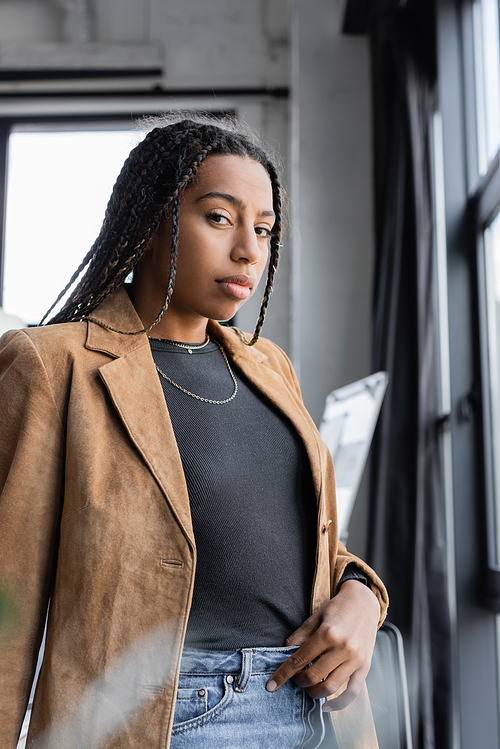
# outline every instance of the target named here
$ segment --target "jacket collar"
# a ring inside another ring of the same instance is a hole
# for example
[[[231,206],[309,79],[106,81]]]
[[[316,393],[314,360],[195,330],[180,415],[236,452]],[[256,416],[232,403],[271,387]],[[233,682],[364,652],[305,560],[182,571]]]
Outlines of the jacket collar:
[[[127,293],[125,286],[121,286],[95,309],[88,319],[86,348],[107,353],[116,358],[123,356],[146,344],[148,341],[146,333],[131,335],[133,331],[141,330],[143,325]],[[116,332],[101,325],[108,326],[122,332]]]
[[[219,340],[226,352],[237,365],[241,363],[243,368],[243,363],[258,364],[266,361],[268,357],[257,348],[248,346],[244,344],[240,336],[238,329],[220,325],[217,321],[210,320],[208,324],[208,332]]]

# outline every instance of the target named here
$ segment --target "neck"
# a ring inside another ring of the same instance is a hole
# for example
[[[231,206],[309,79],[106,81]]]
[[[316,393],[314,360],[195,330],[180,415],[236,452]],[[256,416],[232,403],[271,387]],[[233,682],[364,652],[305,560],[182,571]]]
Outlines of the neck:
[[[164,316],[157,325],[156,325],[147,333],[151,337],[187,343],[199,344],[204,342],[207,337],[207,326],[208,320],[204,320],[201,324],[193,325],[186,324],[182,322],[168,317],[168,309]],[[146,328],[152,321],[143,321]]]
[[[173,294],[168,308],[158,323],[147,333],[153,337],[195,344],[203,342],[206,338],[208,319],[186,306],[176,302],[175,294]],[[145,257],[134,272],[134,276],[130,289],[130,296],[133,304],[145,328],[149,327],[156,318],[164,302],[165,290],[164,286],[147,266],[151,253],[147,252]]]
[[[197,315],[192,317],[188,315],[182,316],[175,314],[174,310],[168,308],[158,323],[148,333],[151,337],[196,344],[206,341],[208,319]],[[152,303],[148,303],[148,297],[134,293],[133,285],[130,291],[131,299],[144,327],[146,328],[154,321],[159,311]]]

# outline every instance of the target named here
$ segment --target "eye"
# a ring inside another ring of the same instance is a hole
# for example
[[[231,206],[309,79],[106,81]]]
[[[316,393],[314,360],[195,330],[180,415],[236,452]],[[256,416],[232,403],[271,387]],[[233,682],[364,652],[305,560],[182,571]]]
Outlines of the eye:
[[[259,226],[255,227],[255,229],[256,234],[260,237],[269,238],[271,235],[271,231],[272,230],[267,227],[263,226]]]
[[[216,212],[210,212],[206,215],[211,221],[218,225],[227,225],[231,222],[228,217],[220,213]]]

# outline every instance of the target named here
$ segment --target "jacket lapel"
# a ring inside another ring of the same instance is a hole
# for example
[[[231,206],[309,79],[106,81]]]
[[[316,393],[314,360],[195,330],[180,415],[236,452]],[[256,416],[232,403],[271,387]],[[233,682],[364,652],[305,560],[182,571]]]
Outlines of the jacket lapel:
[[[154,365],[146,334],[128,335],[111,331],[89,320],[86,346],[86,348],[109,354],[113,359],[99,368],[99,373],[117,412],[132,441],[148,466],[163,492],[187,539],[194,549],[194,539],[187,488],[180,456],[159,380]],[[125,289],[122,287],[98,307],[89,319],[98,321],[122,331],[141,330],[142,324],[131,303]]]
[[[267,356],[257,349],[253,347],[242,346],[234,330],[219,325],[210,321],[208,330],[219,339],[227,353],[235,364],[258,390],[266,396],[269,400],[291,423],[303,441],[310,462],[315,492],[318,499],[321,491],[321,461],[315,425],[301,400],[287,382],[274,367],[270,366]]]

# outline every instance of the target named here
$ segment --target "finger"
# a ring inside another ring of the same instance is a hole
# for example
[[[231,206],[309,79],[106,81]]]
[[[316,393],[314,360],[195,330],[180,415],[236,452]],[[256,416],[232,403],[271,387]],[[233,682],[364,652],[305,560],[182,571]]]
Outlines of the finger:
[[[361,670],[354,673],[351,677],[345,690],[337,697],[328,700],[323,704],[322,709],[325,712],[329,712],[341,710],[348,706],[350,704],[358,697],[365,682],[366,674]]]
[[[322,655],[309,666],[295,675],[294,680],[297,686],[308,690],[320,685],[323,687],[332,676],[332,674],[336,674],[343,663],[344,667],[340,673],[345,673],[343,681],[339,682],[337,688],[350,677],[356,666],[352,664],[350,670],[344,662],[344,659],[335,651],[331,651]],[[328,694],[333,693],[329,690]]]
[[[293,676],[300,674],[296,679],[297,685],[307,688],[312,686],[328,676],[343,662],[346,667],[344,681],[348,679],[351,673],[361,667],[360,654],[357,649],[349,639],[337,637],[336,628],[322,622],[311,637],[276,670],[269,680],[266,687],[270,691],[274,691]],[[311,667],[304,671],[310,663],[314,663]]]
[[[328,697],[337,693],[345,685],[349,682],[354,673],[357,673],[356,667],[346,662],[341,662],[336,668],[332,669],[321,679],[314,679],[308,678],[309,683],[304,684],[304,675],[311,669],[308,669],[295,677],[295,683],[299,686],[303,686],[307,691],[310,696],[316,699],[321,698]],[[314,663],[312,669],[317,665]]]
[[[293,676],[307,667],[309,663],[319,655],[317,648],[310,638],[309,640],[296,651],[289,656],[273,674],[267,682],[266,687],[267,691],[275,691]]]
[[[297,685],[308,690],[321,682],[323,686],[319,688],[325,690],[325,683],[332,686],[326,694],[331,694],[339,689],[341,685],[349,679],[352,674],[365,665],[369,669],[369,663],[364,660],[363,655],[357,646],[348,640],[336,637],[335,629],[322,623],[310,642],[311,647],[314,643],[316,652],[319,657],[307,668],[296,675],[295,680]],[[319,696],[326,696],[322,692]]]
[[[294,645],[299,646],[304,644],[317,629],[320,621],[321,612],[317,612],[310,617],[294,632],[287,638],[286,643],[287,646],[292,646]]]

